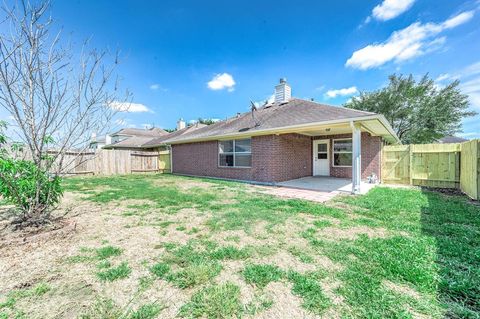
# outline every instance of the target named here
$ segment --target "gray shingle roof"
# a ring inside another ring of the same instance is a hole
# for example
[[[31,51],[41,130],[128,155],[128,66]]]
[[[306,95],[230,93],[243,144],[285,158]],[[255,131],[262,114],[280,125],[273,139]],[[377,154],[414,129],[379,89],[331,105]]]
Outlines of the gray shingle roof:
[[[260,108],[254,112],[255,116],[255,121],[251,112],[247,112],[240,115],[178,136],[169,136],[163,141],[164,143],[179,142],[186,140],[208,138],[235,133],[261,131],[267,129],[271,129],[317,122],[346,119],[371,115],[375,113],[322,104],[311,101],[293,98],[289,102],[280,104],[274,104]]]
[[[160,128],[143,129],[133,128],[124,128],[120,130],[110,135],[113,135],[111,136],[119,135],[140,136],[158,137],[159,136],[167,135],[169,133],[164,130]]]
[[[104,148],[138,148],[140,147],[147,142],[153,139],[151,138],[153,137],[143,136],[133,136],[124,140],[111,144],[105,146]]]
[[[438,142],[439,143],[460,143],[468,141],[469,140],[464,138],[453,136],[446,136],[444,137],[439,139]]]
[[[149,140],[149,141],[141,146],[145,148],[158,146],[162,144],[168,139],[174,138],[194,131],[198,129],[200,129],[207,126],[207,125],[199,123],[194,124],[183,129],[172,132],[167,135]]]

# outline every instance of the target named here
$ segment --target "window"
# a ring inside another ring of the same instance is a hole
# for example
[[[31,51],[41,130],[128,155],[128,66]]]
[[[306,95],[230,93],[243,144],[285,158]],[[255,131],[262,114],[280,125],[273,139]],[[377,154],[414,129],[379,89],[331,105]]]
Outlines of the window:
[[[242,140],[237,140],[219,141],[219,166],[224,167],[251,167],[251,139],[240,139]]]
[[[318,146],[317,151],[317,158],[320,159],[328,159],[328,147],[327,143],[320,143],[316,146]]]
[[[352,164],[352,139],[340,139],[338,140],[334,140],[333,143],[333,166],[351,166]]]

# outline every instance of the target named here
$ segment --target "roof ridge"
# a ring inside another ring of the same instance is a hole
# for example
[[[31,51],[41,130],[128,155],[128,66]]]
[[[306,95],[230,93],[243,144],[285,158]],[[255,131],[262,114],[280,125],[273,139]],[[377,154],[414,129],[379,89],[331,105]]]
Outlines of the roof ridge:
[[[349,108],[341,105],[335,105],[323,103],[320,103],[316,101],[309,100],[293,97],[292,96],[291,100],[297,100],[305,102],[313,103],[318,105],[323,106],[335,108],[339,108],[340,107],[350,110],[364,113],[369,114],[377,114],[374,112],[372,112],[361,110]]]

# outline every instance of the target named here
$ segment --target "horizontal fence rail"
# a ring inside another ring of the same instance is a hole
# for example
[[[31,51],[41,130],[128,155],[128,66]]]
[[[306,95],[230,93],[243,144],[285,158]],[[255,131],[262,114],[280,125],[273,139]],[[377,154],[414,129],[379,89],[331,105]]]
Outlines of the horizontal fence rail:
[[[398,184],[422,186],[440,188],[455,188],[460,189],[469,196],[474,199],[478,199],[480,191],[479,184],[479,140],[462,143],[442,144],[423,144],[401,145],[384,146],[382,152],[382,182],[386,184]]]

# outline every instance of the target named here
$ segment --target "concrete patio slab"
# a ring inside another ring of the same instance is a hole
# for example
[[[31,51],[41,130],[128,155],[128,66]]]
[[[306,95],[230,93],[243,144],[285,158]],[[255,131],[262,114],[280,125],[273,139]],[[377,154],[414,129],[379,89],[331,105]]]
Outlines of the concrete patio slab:
[[[278,183],[275,185],[277,186],[310,190],[326,192],[338,192],[351,193],[352,189],[352,183],[351,179],[317,176],[310,176]],[[365,194],[371,189],[377,185],[364,182],[361,182],[361,186],[360,190],[361,194]]]
[[[346,179],[330,177],[315,177],[311,176],[278,183],[274,186],[262,186],[263,192],[279,197],[288,198],[303,199],[318,202],[325,202],[333,198],[339,194],[350,194],[352,190],[352,184],[351,179]],[[376,185],[363,182],[361,184],[361,194],[365,194]]]

